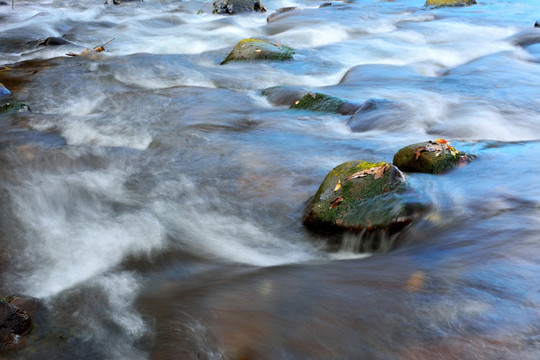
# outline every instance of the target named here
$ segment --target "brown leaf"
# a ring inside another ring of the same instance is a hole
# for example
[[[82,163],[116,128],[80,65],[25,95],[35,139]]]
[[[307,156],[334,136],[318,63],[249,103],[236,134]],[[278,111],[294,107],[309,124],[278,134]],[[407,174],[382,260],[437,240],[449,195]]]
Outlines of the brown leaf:
[[[411,292],[422,290],[423,286],[425,282],[425,275],[422,271],[418,271],[412,274],[411,274],[407,282],[407,290]]]
[[[368,175],[374,175],[374,178],[377,179],[383,176],[385,172],[389,169],[389,165],[385,164],[380,166],[362,170],[355,173],[346,178],[344,181],[348,181],[352,179],[365,177]]]
[[[336,198],[330,202],[330,209],[334,208],[340,204],[344,199],[343,197],[338,197]]]
[[[420,147],[415,150],[415,160],[419,160],[418,159],[423,151],[426,151],[426,148],[424,147]]]
[[[341,182],[339,178],[338,181],[338,182],[335,187],[333,191],[335,192],[339,190],[341,187]]]

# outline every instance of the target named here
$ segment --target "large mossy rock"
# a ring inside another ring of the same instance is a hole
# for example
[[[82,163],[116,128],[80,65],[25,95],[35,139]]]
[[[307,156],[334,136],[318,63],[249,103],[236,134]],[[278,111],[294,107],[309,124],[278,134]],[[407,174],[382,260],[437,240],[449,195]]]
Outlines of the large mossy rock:
[[[474,156],[457,150],[452,147],[442,139],[409,145],[400,149],[395,155],[392,163],[402,171],[407,172],[419,172],[424,173],[439,174],[455,167],[464,165],[474,158]]]
[[[327,112],[332,112],[344,115],[351,115],[355,113],[355,111],[359,109],[361,105],[351,103],[330,95],[314,92],[310,92],[294,102],[290,108],[293,109],[300,109],[312,111]]]
[[[213,13],[216,14],[233,14],[249,12],[266,12],[265,6],[258,0],[216,0],[213,4],[214,8]]]
[[[464,6],[473,5],[477,4],[476,0],[426,0],[425,6],[428,7],[437,7],[456,6]]]
[[[386,163],[371,163],[363,161],[350,161],[337,166],[326,176],[318,190],[309,202],[303,216],[303,224],[316,230],[330,232],[342,231],[381,230],[393,232],[399,230],[410,223],[419,213],[421,206],[408,195],[405,177],[398,168]]]
[[[245,39],[240,41],[221,64],[222,65],[232,61],[242,61],[265,60],[272,60],[283,61],[292,59],[295,52],[292,48],[283,45],[275,44],[269,41],[261,39],[251,38],[249,39]]]
[[[6,299],[0,298],[0,352],[12,349],[19,341],[20,336],[25,334],[32,328],[32,322],[29,315],[22,309],[9,303]]]

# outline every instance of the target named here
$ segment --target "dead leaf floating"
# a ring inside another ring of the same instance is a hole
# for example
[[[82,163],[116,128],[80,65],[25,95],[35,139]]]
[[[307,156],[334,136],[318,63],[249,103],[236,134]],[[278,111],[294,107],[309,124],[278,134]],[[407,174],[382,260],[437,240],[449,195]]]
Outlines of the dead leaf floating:
[[[105,46],[114,40],[114,38],[113,38],[104,44],[96,47],[91,50],[88,48],[80,53],[78,54],[72,52],[65,54],[68,56],[73,56],[71,57],[78,56],[82,56],[87,55],[91,53],[98,53],[106,51]]]
[[[362,170],[355,173],[346,178],[344,181],[348,181],[356,178],[360,178],[365,177],[368,175],[374,175],[374,179],[378,179],[381,178],[390,167],[389,164],[385,164],[380,166]]]
[[[332,209],[339,205],[344,199],[343,197],[338,197],[336,198],[330,202],[330,209]]]

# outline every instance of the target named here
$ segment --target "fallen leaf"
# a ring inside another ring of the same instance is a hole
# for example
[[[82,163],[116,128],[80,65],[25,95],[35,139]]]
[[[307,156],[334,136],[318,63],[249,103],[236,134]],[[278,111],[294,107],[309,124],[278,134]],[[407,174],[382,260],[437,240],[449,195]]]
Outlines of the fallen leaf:
[[[436,139],[432,142],[434,142],[438,144],[448,144],[448,141],[444,139],[440,138]]]
[[[333,191],[335,192],[339,190],[341,187],[341,182],[339,178],[338,181],[338,182],[335,187]]]
[[[298,100],[296,102],[295,100],[295,105],[297,105],[301,102]]]
[[[262,52],[262,50],[260,49],[256,49],[255,52],[258,53]]]
[[[332,209],[339,205],[344,199],[343,197],[338,197],[336,198],[330,202],[330,209]]]
[[[407,290],[411,292],[422,290],[424,282],[425,282],[426,278],[425,274],[421,271],[417,271],[419,272],[412,273],[407,282]]]
[[[415,150],[415,160],[418,160],[419,156],[420,158],[421,152],[426,151],[426,148],[424,147],[420,147]]]
[[[368,175],[374,175],[374,178],[377,179],[381,178],[384,174],[389,168],[389,164],[385,164],[380,166],[362,170],[355,173],[346,178],[344,181],[348,181],[352,179],[365,177]]]

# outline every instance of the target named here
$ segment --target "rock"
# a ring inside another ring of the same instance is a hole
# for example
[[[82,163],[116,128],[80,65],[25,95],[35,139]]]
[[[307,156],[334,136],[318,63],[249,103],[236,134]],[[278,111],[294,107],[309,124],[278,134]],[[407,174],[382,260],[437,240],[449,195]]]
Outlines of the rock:
[[[290,109],[301,109],[313,111],[329,112],[333,112],[345,115],[350,115],[355,113],[355,111],[361,106],[356,104],[345,101],[336,97],[316,92],[309,92],[291,105]]]
[[[29,315],[25,311],[18,307],[7,302],[7,300],[0,298],[0,351],[9,349],[18,343],[20,336],[25,334],[32,328],[32,322]]]
[[[310,92],[304,88],[300,87],[286,86],[275,86],[262,90],[261,93],[264,97],[265,96],[270,103],[276,106],[280,106],[285,105],[289,107],[293,105],[297,99],[301,98]]]
[[[431,6],[436,7],[457,6],[464,6],[477,4],[476,0],[426,0],[425,7]]]
[[[540,20],[539,20],[535,22],[534,27],[540,27]]]
[[[318,190],[309,202],[304,213],[302,222],[305,226],[322,231],[339,231],[382,230],[392,232],[399,230],[410,223],[419,213],[422,206],[411,199],[404,176],[398,168],[387,163],[371,163],[363,161],[350,161],[337,166],[326,176]]]
[[[438,174],[458,166],[462,166],[466,164],[474,158],[474,156],[463,152],[457,151],[442,139],[414,144],[404,147],[396,153],[392,163],[402,171],[407,172],[416,172]]]
[[[213,2],[214,7],[213,14],[234,14],[248,12],[266,12],[265,6],[258,0],[217,0]]]
[[[221,64],[222,65],[232,61],[241,61],[264,60],[274,60],[283,61],[292,59],[295,52],[293,49],[283,45],[275,44],[269,41],[261,39],[251,38],[249,39],[245,39],[240,41]]]
[[[1,82],[0,84],[0,96],[5,95],[10,95],[11,93]]]
[[[411,124],[407,121],[411,115],[410,111],[405,106],[394,101],[382,99],[369,99],[357,110],[348,122],[348,124],[353,131],[358,132],[367,131],[376,129],[389,130],[396,130],[405,128]]]
[[[0,107],[0,116],[6,116],[18,112],[30,111],[30,109],[26,104],[17,102],[12,102],[14,103],[7,103]]]

